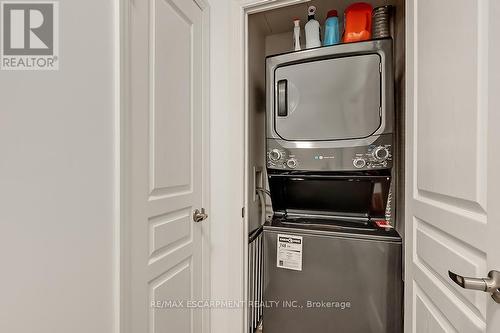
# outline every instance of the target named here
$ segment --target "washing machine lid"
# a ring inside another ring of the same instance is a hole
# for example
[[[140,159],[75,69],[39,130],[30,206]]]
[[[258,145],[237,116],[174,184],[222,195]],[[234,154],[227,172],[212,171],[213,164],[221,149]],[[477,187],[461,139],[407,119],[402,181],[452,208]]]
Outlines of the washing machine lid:
[[[265,231],[270,232],[300,234],[311,234],[323,236],[328,236],[352,238],[401,243],[401,238],[397,232],[392,228],[385,228],[379,227],[370,219],[361,220],[347,219],[340,217],[331,217],[327,218],[323,217],[299,216],[295,215],[293,216],[274,216],[272,220],[266,223],[263,228]]]
[[[274,119],[275,131],[282,139],[292,141],[321,141],[365,138],[376,132],[382,124],[381,105],[381,59],[379,54],[366,54],[362,55],[348,56],[288,65],[276,68],[274,75],[275,96]]]
[[[390,186],[391,175],[386,169],[381,171],[342,173],[328,172],[318,173],[296,172],[285,172],[269,173],[268,177],[274,212],[284,215],[291,214],[335,216],[348,216],[362,218],[384,218]]]

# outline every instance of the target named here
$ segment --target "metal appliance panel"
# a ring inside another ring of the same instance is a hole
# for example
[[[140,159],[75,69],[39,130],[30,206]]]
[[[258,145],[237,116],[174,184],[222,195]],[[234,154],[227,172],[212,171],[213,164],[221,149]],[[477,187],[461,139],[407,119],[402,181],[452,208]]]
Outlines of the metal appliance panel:
[[[402,278],[401,265],[402,247],[400,237],[364,235],[360,232],[354,233],[337,231],[333,232],[295,228],[277,228],[267,225],[264,230],[264,271],[265,277],[264,302],[277,301],[281,305],[275,306],[265,306],[263,314],[264,332],[269,333],[337,332],[348,333],[368,332],[373,333],[391,333],[402,332]],[[278,233],[303,236],[303,253],[302,272],[277,267],[276,258]],[[328,307],[325,303],[320,307],[308,307],[312,302],[341,302],[349,302],[351,307]]]
[[[294,52],[268,57],[266,61],[266,137],[267,169],[284,170],[335,171],[376,170],[392,168],[394,112],[394,77],[392,59],[392,39],[384,39],[343,44]],[[343,113],[337,110],[345,111],[346,104],[353,109]],[[337,96],[335,92],[340,90],[344,93]],[[355,65],[360,62],[364,65],[360,67]],[[346,66],[336,66],[337,62]]]
[[[298,212],[331,216],[351,216],[381,218],[385,217],[386,208],[391,179],[389,172],[384,171],[378,172],[360,172],[348,174],[344,173],[321,173],[273,172],[268,174],[268,179],[274,212],[285,214],[292,212]]]
[[[393,132],[394,111],[394,79],[392,53],[392,38],[334,45],[333,46],[311,49],[271,56],[266,59],[266,138],[286,141],[276,132],[275,109],[281,105],[289,105],[293,108],[292,101],[288,102],[283,98],[277,98],[278,91],[293,90],[287,84],[275,82],[275,72],[281,68],[314,62],[321,62],[326,60],[365,56],[378,56],[380,60],[380,85],[377,91],[380,95],[380,107],[381,122],[373,137]],[[368,138],[360,138],[354,139],[344,138],[333,141],[327,137],[316,140],[301,140],[288,142],[302,143],[316,147],[330,148],[335,147],[351,147],[355,144],[360,146],[366,144]],[[333,82],[334,77],[328,75]],[[359,68],[354,73],[359,74]],[[324,71],[321,76],[326,76]],[[282,113],[290,110],[282,110]],[[352,84],[348,84],[352,89]],[[315,87],[320,85],[314,84]]]
[[[372,136],[364,142],[344,141],[335,141],[331,143],[335,143],[344,142],[344,147],[327,147],[319,142],[314,143],[284,141],[286,140],[267,139],[267,169],[284,170],[323,171],[349,171],[390,169],[393,165],[393,146],[392,148],[393,137],[391,133],[378,136]],[[383,159],[377,159],[374,155],[378,148],[387,150],[387,157]],[[270,153],[279,151],[279,158],[271,159]],[[293,165],[288,161],[294,161]]]
[[[285,140],[293,141],[338,140],[368,137],[377,131],[381,124],[381,116],[380,112],[381,102],[381,57],[377,54],[362,55],[328,59],[303,63],[286,65],[275,70],[274,81],[277,86],[282,82],[286,83],[283,89],[276,89],[276,102],[281,94],[285,94],[283,101],[287,102],[287,107],[281,115],[278,111],[282,109],[276,104],[274,115],[275,119],[276,133]]]

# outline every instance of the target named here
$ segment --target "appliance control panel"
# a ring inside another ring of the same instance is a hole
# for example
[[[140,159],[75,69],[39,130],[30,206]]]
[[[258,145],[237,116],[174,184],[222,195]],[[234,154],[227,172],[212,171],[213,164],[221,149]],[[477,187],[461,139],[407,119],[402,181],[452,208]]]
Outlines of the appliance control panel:
[[[357,153],[353,158],[352,162],[354,167],[358,169],[371,169],[386,168],[392,161],[391,144],[387,144],[385,145],[369,145],[366,153]]]
[[[393,161],[392,144],[392,135],[389,134],[380,136],[370,144],[360,146],[327,148],[325,147],[314,147],[304,144],[294,146],[289,143],[272,139],[267,139],[267,167],[271,169],[284,170],[330,171],[344,171],[365,170],[388,169],[392,168]]]
[[[275,148],[268,151],[267,156],[267,163],[268,167],[272,168],[283,169],[296,169],[298,166],[298,161],[295,155],[287,153],[287,150]]]

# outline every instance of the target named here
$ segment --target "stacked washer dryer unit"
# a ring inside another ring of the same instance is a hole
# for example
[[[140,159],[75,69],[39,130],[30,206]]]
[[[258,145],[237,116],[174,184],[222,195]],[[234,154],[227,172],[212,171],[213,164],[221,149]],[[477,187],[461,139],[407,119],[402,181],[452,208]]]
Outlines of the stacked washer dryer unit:
[[[267,99],[266,115],[267,153],[267,171],[274,213],[273,220],[264,225],[264,302],[263,325],[265,333],[342,332],[402,332],[402,254],[401,239],[394,228],[384,226],[391,185],[394,144],[394,113],[392,43],[391,38],[371,41],[337,45],[268,57],[266,61]]]

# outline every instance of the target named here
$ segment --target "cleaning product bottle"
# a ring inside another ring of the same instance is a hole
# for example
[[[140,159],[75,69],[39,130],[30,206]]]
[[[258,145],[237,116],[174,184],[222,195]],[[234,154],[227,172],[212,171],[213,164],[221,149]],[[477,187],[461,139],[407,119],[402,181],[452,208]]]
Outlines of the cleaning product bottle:
[[[316,10],[316,6],[309,6],[308,11],[308,21],[305,26],[306,48],[313,48],[321,46],[320,33],[320,25],[318,21],[314,18]]]
[[[359,3],[354,3],[348,6],[344,14],[344,27],[343,42],[345,43],[362,41],[371,39],[372,21],[372,7],[370,3],[357,2]]]
[[[325,24],[325,32],[323,45],[326,46],[337,44],[340,42],[339,24],[338,15],[336,10],[330,10],[327,14],[327,18]]]
[[[294,51],[298,51],[301,50],[300,41],[300,19],[296,18],[294,18],[294,32],[293,37],[294,47]]]

